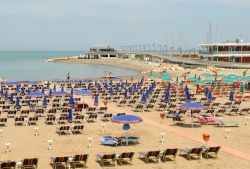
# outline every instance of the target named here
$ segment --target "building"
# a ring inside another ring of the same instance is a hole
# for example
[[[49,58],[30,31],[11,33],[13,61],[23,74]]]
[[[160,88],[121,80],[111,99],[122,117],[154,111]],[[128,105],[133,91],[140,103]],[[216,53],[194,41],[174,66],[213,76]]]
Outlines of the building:
[[[115,49],[108,46],[106,47],[98,47],[90,48],[90,50],[86,55],[87,58],[99,58],[104,57],[108,58],[113,57],[118,57],[118,54],[116,50]]]
[[[206,59],[216,61],[239,62],[237,63],[250,63],[250,43],[245,43],[241,41],[238,39],[234,40],[236,41],[230,42],[218,43],[200,44],[199,47],[200,48],[199,52],[199,56]]]

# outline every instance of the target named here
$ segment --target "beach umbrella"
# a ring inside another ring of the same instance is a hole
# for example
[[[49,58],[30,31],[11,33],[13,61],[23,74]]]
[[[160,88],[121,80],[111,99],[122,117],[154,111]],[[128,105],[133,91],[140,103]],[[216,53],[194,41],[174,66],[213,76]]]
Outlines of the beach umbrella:
[[[27,92],[28,92],[29,95],[31,92],[30,88],[29,87]]]
[[[110,80],[109,84],[112,88],[113,83],[112,80]]]
[[[142,75],[141,80],[142,81],[144,81],[144,75]]]
[[[125,84],[127,88],[128,86],[128,81],[126,79]]]
[[[42,107],[45,108],[47,107],[47,100],[45,95],[43,98],[43,100]]]
[[[171,88],[171,84],[169,83],[166,91],[169,93],[170,93]]]
[[[57,92],[53,92],[52,91],[51,96],[66,96],[70,95],[70,94],[64,91],[55,91]]]
[[[198,80],[201,81],[201,76],[200,77],[199,75]]]
[[[64,86],[61,86],[61,92],[64,92]]]
[[[133,86],[133,90],[136,91],[137,87],[136,83],[134,83]]]
[[[11,94],[9,100],[9,101],[11,104],[15,102],[14,101],[13,94]]]
[[[205,96],[209,96],[208,95],[209,90],[208,87],[205,87]]]
[[[133,92],[133,88],[131,87],[129,87],[129,92],[132,96]]]
[[[75,102],[74,101],[73,95],[70,95],[69,104],[67,105],[71,107],[74,106]]]
[[[38,91],[38,85],[36,84],[35,86],[35,90]]]
[[[202,110],[207,108],[207,107],[200,103],[196,102],[188,102],[186,103],[185,103],[180,106],[182,108],[180,109],[187,110],[191,110],[191,114],[192,112],[192,110]]]
[[[56,92],[56,84],[54,84],[53,91],[54,92]]]
[[[46,85],[48,89],[50,86],[50,82],[48,81]]]
[[[235,83],[233,81],[232,86],[232,88],[235,89],[236,87]]]
[[[53,95],[52,94],[52,89],[50,89],[49,92],[49,96]]]
[[[73,87],[71,87],[70,95],[73,95],[74,93]]]
[[[233,91],[230,91],[229,100],[232,101],[234,100],[234,95]]]
[[[217,89],[220,89],[221,87],[220,83],[217,83]]]
[[[144,92],[141,98],[141,103],[144,104],[146,103],[146,98],[147,98],[145,93]]]
[[[113,88],[111,86],[109,91],[110,95],[113,95]]]
[[[44,91],[44,87],[42,87],[41,92],[42,93],[46,92]]]
[[[112,120],[111,121],[115,123],[123,124],[123,130],[127,132],[130,128],[130,125],[128,124],[134,124],[139,123],[143,121],[141,117],[132,115],[122,115],[118,116],[113,116]],[[128,136],[126,136],[126,145],[128,145]]]
[[[20,104],[19,98],[17,96],[16,101],[14,108],[15,107],[17,109],[19,109],[21,107]]]
[[[211,84],[211,87],[214,88],[215,86],[214,80]]]
[[[98,106],[98,98],[99,94],[95,94],[94,105],[97,106]]]
[[[178,75],[176,78],[176,82],[180,81],[179,80]]]
[[[25,95],[25,88],[23,86],[21,89],[21,95]]]
[[[240,91],[243,95],[244,91],[244,86],[242,84],[240,87]]]
[[[77,95],[83,96],[83,100],[84,98],[84,96],[89,96],[93,94],[92,93],[90,90],[80,90],[76,92],[76,96]]]
[[[184,81],[181,81],[180,86],[183,90],[183,84],[184,86],[183,82]]]
[[[187,84],[184,89],[185,92],[189,90],[188,89]]]
[[[8,90],[5,90],[5,99],[8,99]]]
[[[209,90],[208,95],[207,97],[208,101],[212,101],[212,92],[210,91]]]
[[[117,93],[119,90],[119,83],[117,83],[116,86],[115,90],[116,90]]]
[[[4,94],[4,90],[5,89],[1,88],[0,95],[3,96]]]
[[[104,85],[104,88],[107,89],[108,87],[107,81]]]
[[[165,103],[169,102],[169,92],[165,92],[164,97],[164,101]]]
[[[18,85],[16,88],[17,93],[18,92],[20,92],[20,89]]]
[[[185,93],[186,97],[186,101],[188,102],[191,101],[191,97],[189,92],[188,89]]]
[[[31,97],[41,97],[45,96],[45,94],[41,92],[32,92],[26,96]]]
[[[132,75],[131,78],[131,82],[133,82],[134,77]]]
[[[73,118],[73,116],[72,109],[68,109],[68,119],[67,119],[69,123],[71,123]]]
[[[124,82],[122,80],[121,87],[123,90],[124,88]]]
[[[100,84],[98,84],[98,91],[101,91],[102,89]]]
[[[194,77],[196,80],[196,73]]]
[[[124,96],[124,98],[127,98],[127,89],[125,89]]]

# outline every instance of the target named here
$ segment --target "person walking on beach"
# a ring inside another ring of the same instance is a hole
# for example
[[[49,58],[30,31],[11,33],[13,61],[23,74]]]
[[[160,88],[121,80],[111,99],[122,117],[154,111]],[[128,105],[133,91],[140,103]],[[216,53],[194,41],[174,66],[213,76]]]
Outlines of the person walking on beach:
[[[70,75],[68,71],[66,78],[68,80],[70,80]]]

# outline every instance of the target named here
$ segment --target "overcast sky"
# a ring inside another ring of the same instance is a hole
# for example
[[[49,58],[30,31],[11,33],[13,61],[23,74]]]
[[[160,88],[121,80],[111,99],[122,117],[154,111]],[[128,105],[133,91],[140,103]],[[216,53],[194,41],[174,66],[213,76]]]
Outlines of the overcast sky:
[[[176,46],[180,45],[184,48],[196,47],[198,43],[203,43],[207,41],[207,34],[209,27],[209,19],[212,23],[213,39],[216,40],[216,22],[218,29],[218,41],[232,40],[238,38],[250,41],[250,0],[0,0],[0,50],[82,50],[94,46],[110,45],[116,47],[127,45],[140,44],[168,44],[168,46]]]

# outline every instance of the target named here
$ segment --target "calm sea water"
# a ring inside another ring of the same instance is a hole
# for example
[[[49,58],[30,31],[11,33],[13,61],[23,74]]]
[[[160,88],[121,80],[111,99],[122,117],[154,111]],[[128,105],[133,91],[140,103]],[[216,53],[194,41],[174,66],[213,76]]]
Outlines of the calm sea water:
[[[72,64],[56,63],[44,62],[45,59],[67,56],[78,56],[83,51],[0,51],[0,77],[5,78],[9,81],[32,80],[46,80],[61,79],[65,79],[68,71],[72,78],[77,79],[82,78],[80,79],[94,78],[103,76],[105,71],[107,72],[111,72],[113,76],[129,76],[137,74],[137,71],[129,70],[102,65],[82,64]]]

